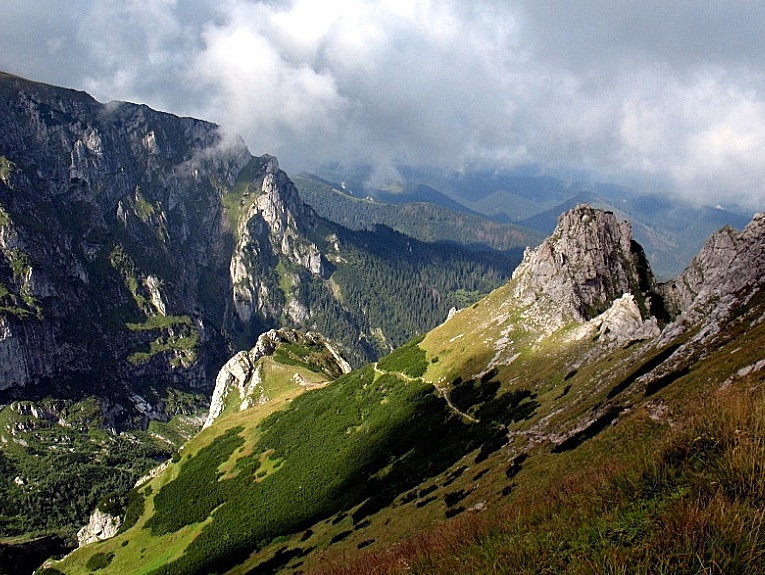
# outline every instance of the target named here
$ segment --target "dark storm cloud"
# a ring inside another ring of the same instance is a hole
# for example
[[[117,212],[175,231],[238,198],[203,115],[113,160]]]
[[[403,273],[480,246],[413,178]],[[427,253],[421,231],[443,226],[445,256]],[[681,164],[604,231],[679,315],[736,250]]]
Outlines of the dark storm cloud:
[[[742,201],[761,210],[765,201],[765,63],[765,9],[755,2],[632,2],[592,0],[566,3],[547,0],[516,2],[481,0],[474,2],[380,0],[314,1],[180,0],[40,2],[0,2],[5,18],[0,24],[0,68],[39,80],[85,89],[101,100],[118,99],[145,102],[153,107],[212,120],[241,133],[254,153],[275,152],[289,171],[330,160],[373,162],[377,179],[396,178],[396,164],[421,164],[455,169],[478,165],[507,168],[526,162],[553,168],[584,168],[603,178],[664,182],[669,188],[688,197],[715,202]]]

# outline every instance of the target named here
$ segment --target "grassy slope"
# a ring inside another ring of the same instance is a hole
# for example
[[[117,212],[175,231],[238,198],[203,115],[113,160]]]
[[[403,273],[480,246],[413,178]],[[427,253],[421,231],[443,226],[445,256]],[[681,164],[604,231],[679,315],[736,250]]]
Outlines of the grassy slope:
[[[286,365],[264,357],[260,362],[262,366],[264,388],[269,397],[269,402],[240,412],[232,401],[213,427],[203,430],[182,448],[177,464],[171,466],[158,477],[142,486],[138,491],[143,503],[143,513],[131,530],[109,541],[90,546],[79,553],[80,567],[75,567],[73,572],[91,572],[87,565],[95,555],[115,553],[104,573],[149,573],[160,566],[181,556],[184,550],[200,533],[208,521],[190,525],[161,537],[155,537],[149,529],[144,529],[149,519],[155,512],[154,499],[164,486],[176,479],[184,464],[195,459],[219,437],[233,430],[247,430],[241,433],[242,442],[230,456],[231,461],[226,460],[219,465],[220,471],[224,477],[233,473],[233,465],[238,458],[250,455],[259,437],[256,423],[282,408],[303,392],[303,388],[293,380],[293,374],[300,374],[305,380],[320,384],[325,378],[313,371],[302,367]]]
[[[726,328],[698,361],[690,361],[688,373],[655,393],[636,384],[613,398],[628,410],[594,437],[563,453],[551,449],[550,437],[531,436],[529,441],[516,437],[502,450],[485,476],[477,466],[469,470],[473,475],[464,488],[491,504],[484,514],[464,515],[383,552],[372,552],[355,561],[332,556],[321,572],[330,573],[742,573],[761,573],[765,539],[761,529],[765,505],[765,475],[761,464],[765,451],[765,374],[756,372],[740,377],[733,374],[762,359],[765,325],[755,321],[763,316],[763,297],[758,295],[747,313]],[[539,377],[522,366],[523,357],[516,360],[514,373],[558,395],[557,401],[538,396],[542,406],[537,413],[565,429],[569,417],[607,401],[609,393],[638,364],[657,354],[650,350],[623,350],[565,379],[572,356],[545,357],[542,346]],[[508,495],[504,502],[493,501],[486,484],[500,485]],[[435,331],[423,344],[443,345],[446,335]],[[579,408],[570,403],[563,412],[556,412],[567,398],[578,394]],[[528,454],[525,460],[516,456],[522,449]],[[466,497],[465,507],[475,501]]]
[[[259,565],[265,573],[285,567],[333,573],[640,572],[754,571],[765,543],[759,534],[765,481],[760,465],[765,441],[765,403],[760,372],[736,379],[726,392],[719,389],[731,375],[762,358],[765,324],[755,322],[765,307],[761,296],[701,354],[692,354],[674,369],[678,377],[648,395],[640,382],[623,385],[638,368],[662,357],[662,351],[639,343],[604,354],[592,339],[572,340],[570,327],[544,341],[523,328],[517,311],[507,306],[507,285],[385,361],[343,377],[324,389],[301,395],[269,418],[277,403],[229,415],[189,443],[180,462],[154,481],[139,524],[116,539],[83,549],[55,568],[67,573],[90,573],[86,563],[97,553],[115,553],[112,563],[98,573],[247,572]],[[179,468],[204,453],[212,462],[222,461],[220,483],[236,487],[211,518],[156,538],[146,526],[157,493],[177,477]],[[231,442],[231,452],[213,457],[213,438]],[[170,569],[152,570],[170,559]],[[208,559],[195,562],[204,547]]]

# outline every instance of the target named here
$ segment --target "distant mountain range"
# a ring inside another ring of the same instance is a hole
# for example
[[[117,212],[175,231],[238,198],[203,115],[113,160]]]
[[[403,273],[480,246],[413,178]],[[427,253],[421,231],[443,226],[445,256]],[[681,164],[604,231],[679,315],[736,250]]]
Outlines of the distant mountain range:
[[[538,244],[545,235],[528,228],[491,220],[478,214],[471,214],[458,205],[456,210],[439,203],[425,200],[420,194],[395,196],[406,201],[387,203],[372,197],[359,198],[316,176],[305,174],[293,178],[302,199],[322,216],[355,230],[372,229],[378,225],[384,225],[404,234],[422,241],[434,242],[441,241],[449,242],[477,250],[497,250],[509,253],[521,253],[526,246]]]
[[[530,232],[525,237],[528,245],[535,245],[553,231],[561,213],[582,202],[613,211],[633,223],[636,238],[644,247],[658,276],[668,278],[680,273],[710,234],[728,224],[740,230],[752,216],[741,210],[697,205],[672,197],[644,194],[614,184],[583,182],[533,174],[523,170],[516,172],[462,172],[450,175],[429,170],[401,168],[401,183],[380,190],[368,185],[371,170],[360,167],[352,169],[331,166],[315,175],[304,174],[295,179],[301,196],[323,216],[353,227],[369,222],[383,222],[405,233],[416,234],[418,228],[412,217],[406,215],[404,206],[416,203],[419,207],[409,207],[410,213],[432,212],[434,208],[421,206],[425,203],[437,205],[453,213],[440,210],[438,217],[441,231],[455,227],[446,220],[459,220],[458,229],[465,231],[469,228],[460,222],[470,221],[470,230],[481,236],[480,227],[487,221],[506,224],[518,234],[524,229]],[[500,249],[509,244],[495,241],[492,246]],[[501,228],[494,228],[491,236],[502,236]],[[351,198],[366,200],[367,204],[351,201]],[[371,199],[378,203],[370,207]]]

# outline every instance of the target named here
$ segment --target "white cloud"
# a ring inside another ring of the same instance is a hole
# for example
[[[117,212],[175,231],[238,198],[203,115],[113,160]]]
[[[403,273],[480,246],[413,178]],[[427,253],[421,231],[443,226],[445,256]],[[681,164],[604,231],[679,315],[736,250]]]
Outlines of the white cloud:
[[[620,133],[622,141],[621,154],[624,165],[638,171],[668,175],[679,193],[699,201],[739,201],[752,206],[762,205],[765,195],[765,105],[754,92],[740,90],[737,81],[719,70],[709,70],[683,85],[666,78],[661,86],[646,80],[644,92],[635,95],[624,104]]]

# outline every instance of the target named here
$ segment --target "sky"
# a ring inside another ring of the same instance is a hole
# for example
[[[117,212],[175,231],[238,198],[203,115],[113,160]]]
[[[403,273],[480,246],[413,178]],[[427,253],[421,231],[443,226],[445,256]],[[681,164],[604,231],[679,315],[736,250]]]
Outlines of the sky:
[[[398,165],[419,166],[446,170],[505,169],[531,165],[544,172],[579,171],[599,180],[626,183],[674,193],[698,202],[765,209],[765,4],[756,0],[578,0],[574,2],[543,0],[123,0],[0,0],[0,70],[45,82],[85,90],[101,101],[122,100],[147,104],[156,109],[213,121],[243,137],[253,154],[274,153],[290,174],[328,162],[370,163],[374,180],[396,179]]]

